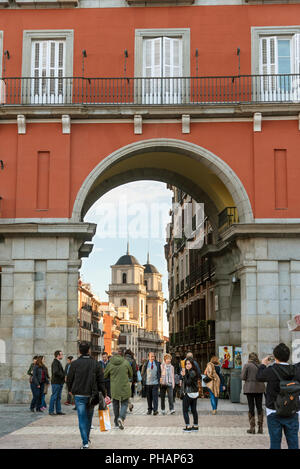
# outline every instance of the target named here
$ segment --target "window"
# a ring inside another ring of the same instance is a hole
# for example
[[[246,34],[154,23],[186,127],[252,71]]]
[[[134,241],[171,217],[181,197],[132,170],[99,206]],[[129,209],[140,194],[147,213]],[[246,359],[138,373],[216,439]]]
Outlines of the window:
[[[265,75],[253,83],[255,87],[259,89],[259,99],[262,101],[300,101],[300,28],[291,28],[284,27],[280,28],[253,28],[253,36],[254,38],[252,54],[252,68],[254,68],[254,74]],[[258,62],[254,60],[257,52]]]
[[[68,102],[72,102],[72,86],[73,64],[73,30],[38,30],[36,31],[24,31],[23,40],[23,53],[22,76],[25,77],[22,81],[22,91],[23,101],[33,104],[60,104]]]
[[[127,275],[128,274],[124,273],[122,275],[122,283],[125,284],[127,283]]]
[[[122,299],[121,302],[121,306],[127,306],[127,302],[126,299]]]
[[[136,30],[135,57],[135,76],[144,78],[137,81],[136,92],[136,99],[143,104],[176,104],[184,102],[187,98],[188,94],[187,89],[187,81],[181,77],[190,76],[190,33],[189,29],[152,29],[150,30]]]

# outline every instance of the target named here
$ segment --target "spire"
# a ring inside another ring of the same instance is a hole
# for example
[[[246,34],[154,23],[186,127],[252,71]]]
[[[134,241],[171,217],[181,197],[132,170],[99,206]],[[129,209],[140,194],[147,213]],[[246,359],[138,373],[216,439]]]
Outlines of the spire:
[[[150,264],[150,261],[149,252],[148,250],[147,260],[147,264]]]
[[[127,255],[129,255],[129,241],[127,241]]]

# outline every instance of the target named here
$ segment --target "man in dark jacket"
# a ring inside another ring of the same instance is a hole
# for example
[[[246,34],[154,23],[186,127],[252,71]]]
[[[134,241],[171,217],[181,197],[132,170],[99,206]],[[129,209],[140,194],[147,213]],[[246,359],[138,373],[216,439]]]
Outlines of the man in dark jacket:
[[[275,407],[275,402],[280,390],[280,380],[274,372],[274,368],[283,380],[295,379],[300,381],[300,368],[296,365],[289,365],[288,361],[290,356],[290,350],[285,344],[281,343],[274,348],[273,353],[276,362],[270,366],[271,358],[270,356],[264,358],[261,365],[259,366],[256,378],[258,381],[267,383],[266,396],[266,410],[268,427],[270,438],[270,449],[281,449],[282,430],[284,430],[289,449],[298,449],[298,431],[299,427],[298,414],[288,417],[282,417],[278,416]]]
[[[89,354],[90,346],[86,341],[79,344],[79,350],[81,355],[78,359],[72,362],[67,377],[67,385],[70,392],[74,395],[77,412],[80,432],[82,440],[82,445],[81,449],[89,449],[89,438],[93,415],[94,407],[88,405],[91,395],[92,397],[96,391],[101,392],[105,398],[106,393],[104,383],[103,371],[100,363],[95,361]]]
[[[65,380],[65,375],[64,370],[61,364],[61,361],[63,357],[63,353],[59,350],[54,353],[54,359],[51,366],[51,378],[52,394],[50,399],[49,410],[49,415],[55,415],[54,408],[56,408],[56,415],[65,415],[61,410],[61,395],[63,387]]]
[[[144,364],[142,370],[142,381],[146,388],[146,393],[148,406],[148,410],[147,414],[151,415],[153,409],[153,415],[158,415],[158,398],[159,386],[161,374],[161,366],[160,362],[156,361],[154,353],[150,352],[148,356],[149,358]]]

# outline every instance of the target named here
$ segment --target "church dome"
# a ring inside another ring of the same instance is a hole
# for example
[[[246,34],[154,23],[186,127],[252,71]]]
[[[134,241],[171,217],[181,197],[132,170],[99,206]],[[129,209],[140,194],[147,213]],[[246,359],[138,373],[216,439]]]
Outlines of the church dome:
[[[144,264],[145,270],[144,269],[144,274],[151,273],[159,273],[155,266],[151,264]]]
[[[133,256],[129,254],[128,254],[121,256],[115,265],[133,265],[135,264],[140,265],[136,258]]]

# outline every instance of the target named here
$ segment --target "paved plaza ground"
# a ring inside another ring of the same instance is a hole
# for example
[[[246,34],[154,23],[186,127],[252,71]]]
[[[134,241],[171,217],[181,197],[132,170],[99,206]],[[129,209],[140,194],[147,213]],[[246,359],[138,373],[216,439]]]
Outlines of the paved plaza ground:
[[[95,428],[91,431],[92,449],[220,449],[269,449],[269,440],[266,425],[263,435],[248,435],[246,431],[248,427],[247,405],[239,404],[233,404],[226,400],[219,400],[219,409],[217,415],[212,415],[209,400],[205,399],[198,400],[199,426],[199,433],[184,434],[182,430],[184,426],[182,411],[182,403],[178,400],[175,405],[176,413],[172,415],[166,415],[148,416],[146,399],[135,398],[133,413],[128,412],[125,430],[115,429],[104,433],[100,433],[98,415],[95,409],[93,424]],[[76,411],[72,410],[72,407],[62,405],[64,416],[49,416],[47,412],[42,414],[31,413],[27,405],[9,405],[1,404],[0,409],[0,449],[78,449],[81,444]],[[284,440],[282,447],[287,448]]]

